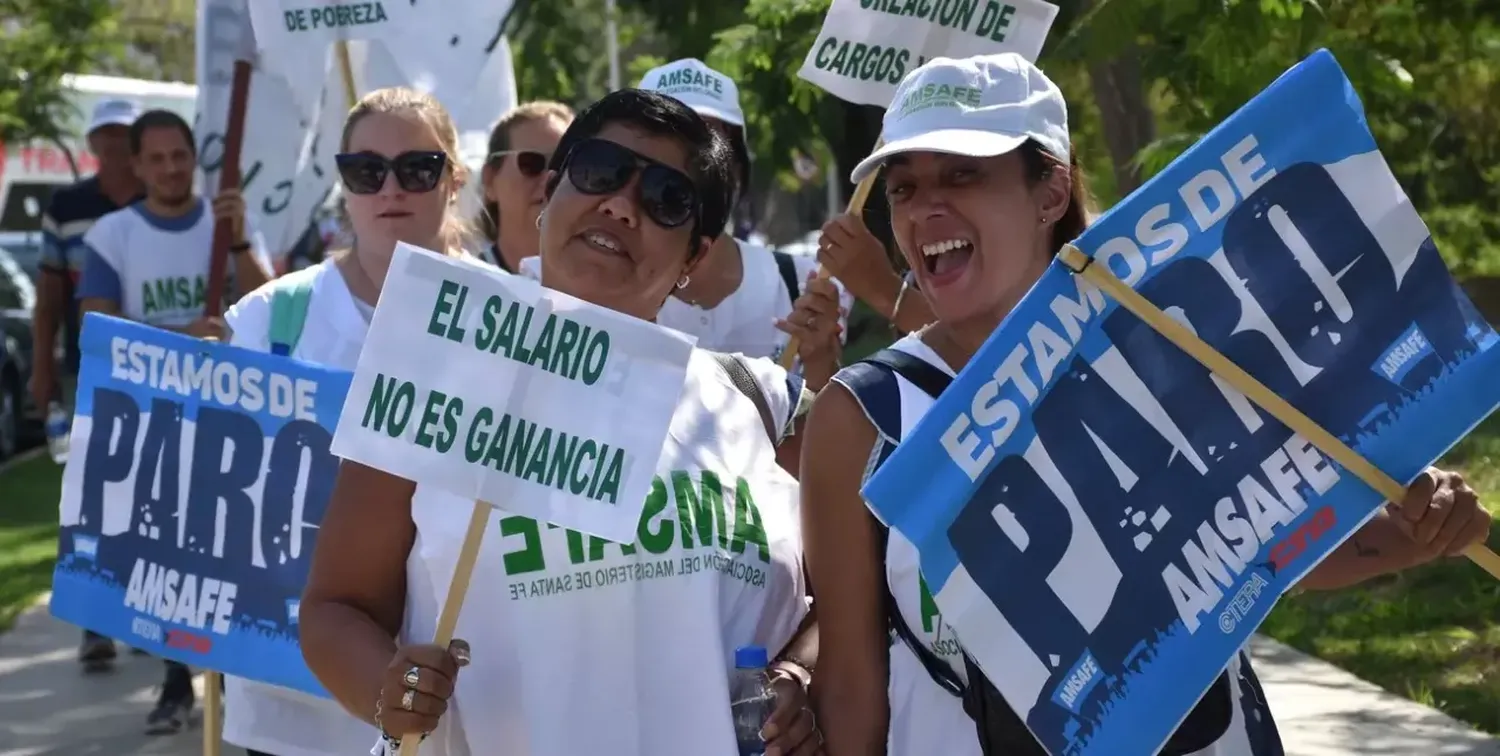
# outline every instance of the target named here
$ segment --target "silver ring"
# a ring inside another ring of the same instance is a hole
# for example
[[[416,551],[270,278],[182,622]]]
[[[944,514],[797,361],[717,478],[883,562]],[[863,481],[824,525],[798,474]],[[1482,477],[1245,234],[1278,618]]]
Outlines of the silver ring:
[[[408,689],[403,694],[400,703],[401,708],[409,712],[413,711],[416,690]]]
[[[405,672],[402,679],[407,688],[416,689],[419,687],[420,679],[420,668],[414,665]]]

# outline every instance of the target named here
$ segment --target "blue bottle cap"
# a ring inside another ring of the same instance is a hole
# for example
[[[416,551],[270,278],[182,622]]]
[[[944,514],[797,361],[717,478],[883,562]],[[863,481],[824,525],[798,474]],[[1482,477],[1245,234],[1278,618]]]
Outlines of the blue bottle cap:
[[[765,648],[754,645],[738,647],[735,652],[735,665],[737,669],[762,669],[768,667],[768,655]]]

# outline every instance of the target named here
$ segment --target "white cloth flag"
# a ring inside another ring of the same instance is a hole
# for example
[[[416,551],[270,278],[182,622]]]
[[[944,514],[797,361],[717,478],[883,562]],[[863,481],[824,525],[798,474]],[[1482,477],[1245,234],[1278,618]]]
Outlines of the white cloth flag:
[[[464,94],[473,89],[497,42],[504,21],[514,4],[509,0],[375,0],[371,2],[348,2],[344,0],[257,0],[249,5],[258,43],[269,69],[281,73],[290,83],[300,113],[313,115],[320,100],[321,80],[306,73],[327,66],[327,52],[335,42],[360,40],[377,43],[399,53],[391,57],[399,73],[399,83],[436,94],[443,102],[462,102],[443,95],[443,90]],[[356,76],[356,85],[362,93],[374,88]]]
[[[255,39],[245,0],[199,0],[197,25],[198,97],[195,124],[204,192],[211,195],[217,191],[223,155],[234,62],[242,58],[253,62],[241,156],[242,187],[253,224],[260,229],[273,256],[283,255],[294,245],[331,188],[333,176],[332,155],[336,148],[320,149],[322,145],[336,146],[345,111],[341,87],[334,89],[327,108],[319,107],[309,116],[299,117],[288,81],[265,69],[255,52]],[[319,67],[323,84],[332,77],[335,87],[342,86],[326,64]]]

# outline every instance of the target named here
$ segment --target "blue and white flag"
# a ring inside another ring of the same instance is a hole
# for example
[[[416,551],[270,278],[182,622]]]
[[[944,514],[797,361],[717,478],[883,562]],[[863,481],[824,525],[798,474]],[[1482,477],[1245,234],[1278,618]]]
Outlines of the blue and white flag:
[[[916,544],[935,600],[969,652],[1052,755],[1131,756],[1155,753],[1287,589],[1378,510],[1383,498],[1060,263],[1054,263],[863,491],[878,516]],[[1320,51],[1287,73],[1076,240],[1080,249],[1391,476],[1408,482],[1500,404],[1497,337],[1449,276],[1429,233],[1376,148],[1354,89],[1329,52]]]
[[[51,602],[53,615],[158,655],[203,668],[326,696],[303,662],[298,641],[298,603],[308,574],[315,538],[339,464],[329,448],[351,375],[275,356],[194,338],[92,313],[81,334],[82,365],[61,506],[61,534]]]

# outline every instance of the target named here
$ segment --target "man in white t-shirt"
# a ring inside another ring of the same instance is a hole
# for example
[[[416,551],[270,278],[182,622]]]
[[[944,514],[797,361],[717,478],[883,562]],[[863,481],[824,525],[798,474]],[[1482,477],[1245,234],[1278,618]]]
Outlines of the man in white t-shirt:
[[[818,265],[815,257],[792,255],[758,246],[723,233],[691,274],[689,282],[666,300],[656,322],[697,337],[702,348],[761,357],[779,358],[790,337],[774,323],[787,317]],[[651,70],[643,78],[638,88],[662,92],[688,105],[726,138],[734,151],[738,198],[749,188],[751,163],[745,135],[745,122],[735,82],[696,59],[682,59]],[[837,325],[847,327],[847,313],[853,302],[852,295],[835,282],[841,310]],[[819,388],[832,373],[825,375],[806,375],[810,388]],[[818,366],[817,373],[837,369],[837,353],[828,355],[833,363]]]
[[[227,272],[232,272],[240,291],[253,290],[270,280],[270,267],[263,246],[247,232],[243,201],[237,192],[224,192],[210,205],[192,191],[197,152],[191,127],[179,116],[163,109],[144,113],[130,126],[129,137],[133,168],[145,187],[145,199],[100,218],[83,237],[83,266],[76,292],[83,312],[101,312],[201,337],[223,336],[223,319],[205,314],[205,294],[208,283],[215,220],[229,221],[234,232]],[[158,702],[147,717],[147,734],[173,734],[185,727],[194,702],[191,674],[185,665],[167,660],[166,678]]]
[[[146,189],[146,199],[100,218],[84,237],[84,262],[77,293],[83,312],[97,311],[200,337],[222,336],[222,318],[204,313],[215,221],[228,221],[233,231],[227,273],[239,291],[250,291],[269,281],[271,267],[262,240],[247,227],[244,201],[238,192],[223,192],[211,203],[192,192],[197,157],[192,129],[179,115],[163,109],[143,113],[130,128],[130,139],[133,167]]]

